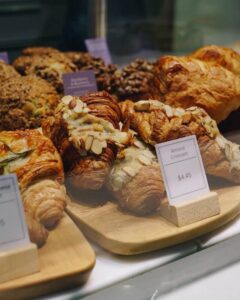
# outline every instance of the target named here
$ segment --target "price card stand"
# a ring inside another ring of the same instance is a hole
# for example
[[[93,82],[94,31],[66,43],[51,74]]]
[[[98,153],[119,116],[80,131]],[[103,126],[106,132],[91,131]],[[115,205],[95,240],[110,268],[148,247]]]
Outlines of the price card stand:
[[[11,250],[5,252],[1,251],[0,254],[0,270],[1,268],[0,277],[0,283],[1,283],[17,278],[34,273],[40,271],[40,267],[38,255],[38,251],[36,245],[32,243],[29,244],[23,247],[17,249]]]
[[[214,216],[220,213],[220,206],[218,198],[218,194],[215,192],[210,192],[202,196],[197,197],[192,200],[190,200],[173,205],[169,204],[168,200],[164,200],[160,206],[160,214],[169,221],[180,227]]]

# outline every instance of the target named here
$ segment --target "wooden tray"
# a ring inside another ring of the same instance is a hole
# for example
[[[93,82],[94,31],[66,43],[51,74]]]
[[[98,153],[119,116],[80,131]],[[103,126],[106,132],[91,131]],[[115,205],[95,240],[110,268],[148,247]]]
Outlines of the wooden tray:
[[[39,254],[41,270],[40,272],[27,276],[9,281],[0,285],[0,298],[5,300],[10,299],[31,299],[65,289],[74,287],[84,283],[87,280],[91,270],[95,264],[95,255],[92,249],[80,231],[70,218],[65,214],[60,223],[49,235],[47,243],[39,250]]]
[[[180,228],[169,222],[158,214],[153,215],[146,217],[138,217],[124,212],[119,209],[116,203],[110,201],[104,204],[98,205],[94,205],[94,199],[88,199],[88,203],[92,201],[92,206],[83,202],[77,201],[76,196],[72,197],[73,201],[68,207],[67,211],[76,223],[89,238],[107,250],[114,253],[124,255],[130,255],[153,251],[154,250],[163,248],[183,242],[197,237],[212,231],[228,222],[237,216],[240,212],[240,186],[224,186],[226,187],[212,189],[218,192],[221,209],[221,214]],[[111,197],[105,193],[105,198],[111,199]],[[98,196],[103,199],[103,195]]]

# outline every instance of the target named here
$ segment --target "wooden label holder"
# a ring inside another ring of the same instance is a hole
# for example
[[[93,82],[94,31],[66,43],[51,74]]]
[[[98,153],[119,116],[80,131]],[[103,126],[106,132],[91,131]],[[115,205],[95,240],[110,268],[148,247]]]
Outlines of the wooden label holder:
[[[40,266],[39,262],[38,251],[36,245],[32,243],[30,243],[23,247],[16,249],[4,252],[0,250],[0,283],[2,283],[14,279],[27,275],[40,271]]]
[[[217,192],[209,192],[208,194],[201,196],[197,197],[192,200],[173,205],[169,204],[168,200],[163,201],[160,206],[160,214],[166,219],[171,222],[180,227],[191,224],[216,215],[220,213],[220,206]]]

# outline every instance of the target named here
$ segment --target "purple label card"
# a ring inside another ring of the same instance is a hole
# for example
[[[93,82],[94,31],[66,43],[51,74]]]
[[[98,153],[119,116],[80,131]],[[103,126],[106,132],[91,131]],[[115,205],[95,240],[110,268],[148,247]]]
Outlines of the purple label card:
[[[94,73],[91,69],[86,71],[82,71],[71,73],[69,73],[63,74],[64,92],[65,95],[80,96],[90,92],[96,92],[97,90],[97,85]]]
[[[89,53],[93,56],[97,58],[99,57],[103,59],[106,64],[108,64],[112,63],[112,61],[108,46],[106,40],[102,38],[96,38],[92,39],[87,39],[85,40],[85,44]]]
[[[8,54],[7,52],[0,52],[0,60],[1,60],[8,64],[9,63],[9,59]]]

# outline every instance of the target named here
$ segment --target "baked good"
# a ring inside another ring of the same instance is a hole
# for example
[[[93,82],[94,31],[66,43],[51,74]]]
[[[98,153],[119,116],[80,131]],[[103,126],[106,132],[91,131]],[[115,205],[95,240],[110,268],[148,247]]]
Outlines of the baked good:
[[[57,49],[52,47],[28,47],[26,48],[21,51],[22,55],[30,56],[37,55],[44,55],[53,53],[57,53],[61,52]]]
[[[59,94],[63,94],[63,83],[62,76],[64,73],[68,73],[73,72],[77,70],[76,66],[62,53],[58,52],[52,52],[47,54],[42,55],[22,56],[18,57],[13,63],[13,65],[18,72],[23,75],[35,74],[43,79],[47,80],[56,90]]]
[[[12,77],[2,83],[0,89],[0,130],[10,130],[34,128],[40,127],[42,119],[49,115],[53,114],[53,112],[59,101],[59,97],[53,87],[45,81],[38,77],[33,75],[28,76]]]
[[[67,173],[67,179],[71,185],[79,189],[86,189],[97,190],[102,187],[110,170],[111,165],[115,158],[118,148],[128,143],[131,137],[129,133],[119,131],[119,122],[121,118],[121,112],[117,102],[106,92],[89,93],[81,97],[65,96],[57,108],[55,117],[50,118],[43,122],[43,130],[44,134],[51,138],[63,159],[65,170]]]
[[[1,174],[16,173],[18,180],[23,202],[24,209],[27,216],[28,225],[30,233],[31,240],[40,246],[44,243],[48,235],[47,228],[52,228],[59,222],[63,215],[63,212],[67,202],[66,192],[63,184],[64,178],[63,168],[60,156],[51,141],[37,130],[27,130],[23,131],[0,131],[0,158]]]
[[[212,63],[191,57],[163,56],[156,64],[155,70],[158,80],[155,80],[161,96],[161,101],[171,106],[186,108],[196,105],[206,110],[211,117],[219,123],[221,121],[227,118],[229,114],[240,106],[240,78],[232,72],[216,63]]]
[[[100,58],[96,58],[87,53],[83,52],[65,52],[65,54],[77,67],[79,71],[92,70],[94,71],[98,89],[100,91],[107,90],[105,91],[110,91],[111,81],[111,79],[113,75],[117,69],[116,65],[112,64],[105,64],[103,60]]]
[[[179,138],[190,135],[196,135],[206,171],[208,174],[224,178],[236,183],[240,183],[240,149],[239,145],[233,143],[224,138],[220,133],[215,122],[203,109],[196,107],[192,107],[185,110],[181,108],[174,108],[155,100],[141,101],[135,103],[129,100],[128,100],[120,104],[124,118],[128,120],[132,128],[137,131],[141,138],[147,143],[151,145]]]
[[[155,84],[154,64],[146,60],[141,59],[137,59],[125,67],[121,70],[117,70],[113,75],[108,85],[106,90],[112,94],[116,95],[120,101],[127,99],[130,99],[136,101],[142,99],[160,99],[160,95],[157,84]]]
[[[165,189],[159,165],[155,154],[150,150],[148,146],[136,138],[135,138],[131,146],[124,149],[119,152],[108,177],[107,183],[107,187],[116,198],[121,208],[137,215],[145,215],[153,212],[157,210],[160,204],[161,200],[165,194]]]
[[[12,66],[8,64],[3,61],[0,60],[0,82],[2,85],[2,82],[6,81],[12,78],[20,77],[20,75]]]
[[[240,56],[237,52],[232,49],[225,47],[213,45],[208,45],[198,49],[194,52],[191,55],[191,57],[204,61],[209,62],[214,64],[218,64],[227,69],[235,74],[235,75],[240,76]]]

